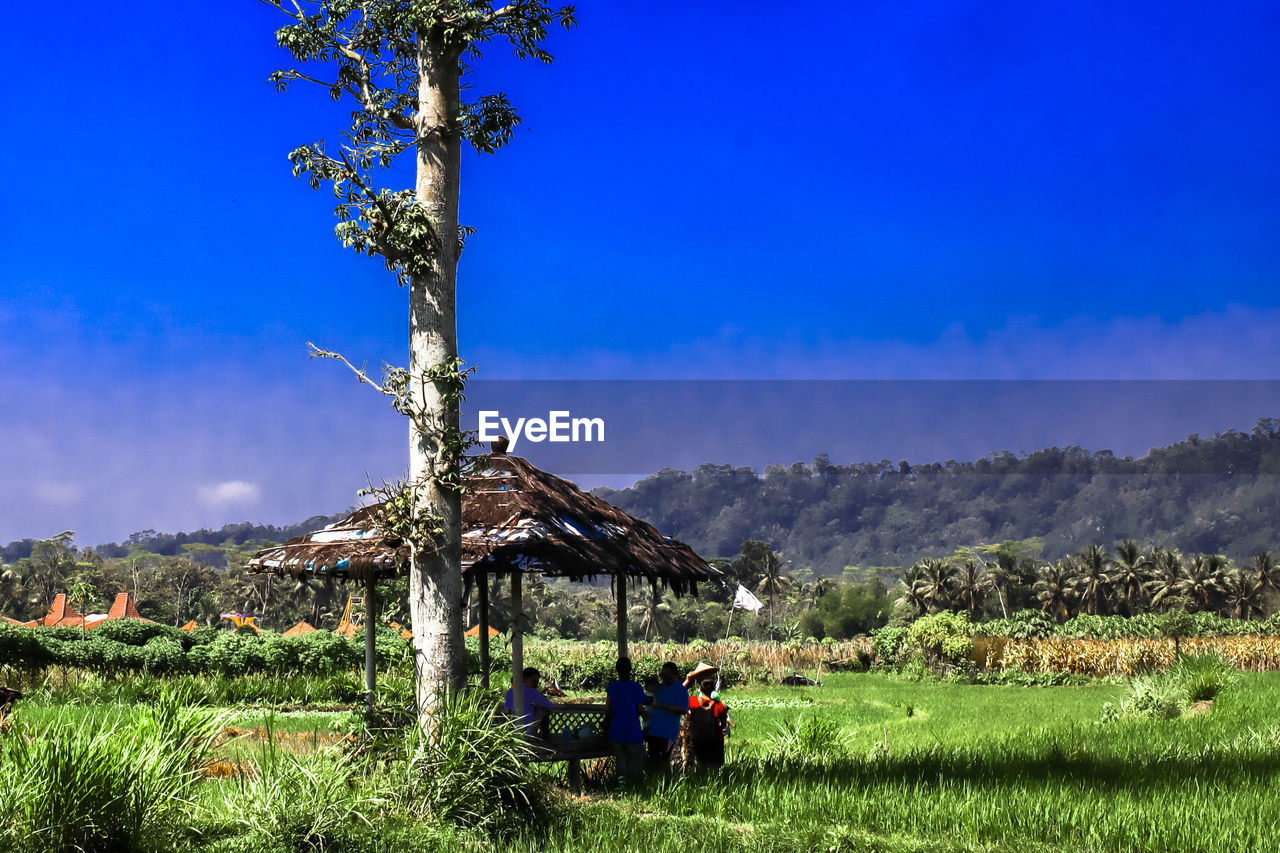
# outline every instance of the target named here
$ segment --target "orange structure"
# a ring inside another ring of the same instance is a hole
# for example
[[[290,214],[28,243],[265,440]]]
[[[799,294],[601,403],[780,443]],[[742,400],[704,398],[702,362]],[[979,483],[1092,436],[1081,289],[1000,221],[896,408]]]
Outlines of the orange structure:
[[[294,626],[283,633],[282,637],[288,637],[315,632],[317,629],[305,621],[301,621]]]
[[[116,596],[108,612],[104,614],[93,614],[87,615],[79,613],[69,601],[67,593],[61,592],[56,595],[45,616],[29,622],[20,622],[4,617],[5,622],[26,627],[80,627],[86,629],[92,629],[105,622],[120,619],[131,619],[144,622],[152,622],[141,616],[130,593],[121,590]]]
[[[78,613],[68,599],[67,593],[61,592],[56,595],[45,617],[36,620],[32,626],[55,627],[85,627],[85,615]]]

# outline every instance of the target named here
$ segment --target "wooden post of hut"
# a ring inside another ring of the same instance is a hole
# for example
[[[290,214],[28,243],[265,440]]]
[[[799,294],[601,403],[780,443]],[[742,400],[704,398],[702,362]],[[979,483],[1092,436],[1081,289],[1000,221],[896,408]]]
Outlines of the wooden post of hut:
[[[615,577],[615,586],[617,609],[617,653],[619,658],[629,657],[628,650],[627,596],[626,586],[627,578],[624,568]]]
[[[511,623],[512,675],[513,711],[517,720],[522,719],[524,714],[524,694],[522,672],[524,667],[522,625],[523,620],[522,599],[522,574],[518,569],[512,571],[511,588]]]
[[[482,688],[488,689],[490,685],[490,649],[488,594],[487,574],[479,573],[476,580],[478,593],[479,615],[478,625],[479,629],[479,662]]]
[[[365,631],[365,668],[366,702],[367,713],[372,716],[375,707],[376,693],[376,585],[374,571],[369,571],[366,576],[364,627]]]

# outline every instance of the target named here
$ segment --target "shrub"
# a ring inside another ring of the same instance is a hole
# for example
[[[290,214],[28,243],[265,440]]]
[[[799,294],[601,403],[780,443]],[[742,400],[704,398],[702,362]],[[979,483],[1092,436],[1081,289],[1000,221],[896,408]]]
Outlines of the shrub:
[[[852,754],[853,737],[828,716],[802,716],[798,720],[784,721],[767,738],[766,760],[792,763],[817,764],[847,758]]]
[[[901,653],[908,634],[908,628],[902,627],[887,626],[872,632],[872,648],[877,666],[884,668],[898,665]]]
[[[1182,695],[1177,683],[1161,674],[1135,677],[1132,682],[1130,696],[1121,703],[1120,713],[1125,716],[1168,718],[1180,716]]]
[[[1168,675],[1178,686],[1186,702],[1191,703],[1215,699],[1220,692],[1231,684],[1237,676],[1237,670],[1218,655],[1211,652],[1204,652],[1196,654],[1185,655],[1170,669]]]
[[[7,738],[0,762],[0,787],[7,793],[0,805],[0,831],[19,849],[58,851],[163,849],[174,845],[182,813],[189,808],[199,769],[221,727],[221,719],[189,706],[188,698],[174,691],[167,691],[152,708],[143,708],[134,723],[104,723],[101,718],[63,722],[57,719],[40,730],[21,726]]]
[[[422,738],[416,728],[407,745],[410,757],[405,767],[404,784],[399,787],[405,809],[440,820],[483,829],[505,818],[527,815],[544,807],[541,784],[531,770],[532,748],[520,730],[519,723],[497,713],[500,693],[472,689],[464,693],[449,693],[440,697],[430,737]]]
[[[953,666],[968,658],[974,647],[970,635],[971,626],[967,614],[942,611],[919,618],[907,631],[907,644],[919,649],[931,666],[948,665]]]
[[[272,739],[253,760],[251,771],[239,774],[226,796],[224,813],[235,815],[234,822],[240,827],[237,849],[268,849],[278,846],[288,850],[322,851],[334,845],[355,827],[372,825],[371,819],[385,799],[381,792],[362,783],[364,768],[341,756],[327,755],[298,756],[278,750]]]

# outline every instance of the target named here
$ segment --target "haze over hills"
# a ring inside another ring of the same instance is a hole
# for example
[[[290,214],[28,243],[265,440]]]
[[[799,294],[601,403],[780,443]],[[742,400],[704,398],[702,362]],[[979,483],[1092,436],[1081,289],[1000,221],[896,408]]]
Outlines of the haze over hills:
[[[1263,550],[1280,551],[1280,419],[1263,418],[1247,434],[1231,430],[1205,438],[1194,435],[1136,459],[1077,447],[1049,448],[1021,455],[1001,451],[973,461],[911,465],[887,460],[839,465],[821,455],[811,463],[755,469],[707,463],[692,471],[662,470],[625,489],[597,489],[598,494],[710,557],[735,555],[745,539],[765,540],[796,568],[809,567],[819,574],[837,574],[846,566],[907,566],[924,557],[945,556],[962,547],[1014,539],[1041,538],[1048,558],[1077,551],[1092,542],[1107,544],[1128,538],[1179,548],[1188,553],[1220,553],[1240,562]],[[184,545],[282,541],[338,519],[341,513],[282,527],[244,523],[169,535],[147,530],[95,549],[104,557],[124,556],[133,547],[168,556],[181,553]],[[0,558],[7,564],[28,555],[35,540],[24,538],[0,549]]]
[[[1074,447],[1050,448],[1023,455],[1001,452],[970,462],[949,461],[916,466],[888,461],[836,465],[821,456],[812,463],[770,467],[762,473],[726,465],[704,465],[692,472],[663,470],[625,490],[598,490],[603,497],[688,543],[705,556],[731,556],[747,538],[766,541],[796,567],[808,567],[820,574],[836,573],[846,566],[907,566],[924,557],[946,556],[963,546],[1040,536],[1046,557],[1075,552],[1091,542],[1107,544],[1130,537],[1196,553],[1220,553],[1239,561],[1280,544],[1280,420],[1264,418],[1247,434],[1231,430],[1205,439],[1195,435],[1137,459]]]

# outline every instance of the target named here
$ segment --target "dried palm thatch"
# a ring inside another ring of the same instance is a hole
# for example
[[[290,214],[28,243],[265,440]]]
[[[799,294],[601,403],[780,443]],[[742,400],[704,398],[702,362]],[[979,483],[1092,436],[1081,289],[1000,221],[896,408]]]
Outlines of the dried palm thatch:
[[[487,463],[469,475],[463,499],[462,559],[464,572],[492,574],[532,573],[587,581],[603,574],[646,579],[671,588],[677,595],[696,591],[695,583],[721,579],[721,575],[684,544],[664,536],[651,525],[516,456],[495,452],[487,458]],[[323,529],[257,553],[247,564],[251,571],[357,579],[403,573],[410,558],[407,542],[383,534],[381,503],[358,510],[346,518]]]

